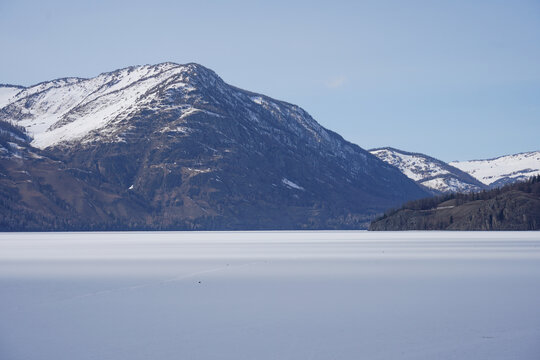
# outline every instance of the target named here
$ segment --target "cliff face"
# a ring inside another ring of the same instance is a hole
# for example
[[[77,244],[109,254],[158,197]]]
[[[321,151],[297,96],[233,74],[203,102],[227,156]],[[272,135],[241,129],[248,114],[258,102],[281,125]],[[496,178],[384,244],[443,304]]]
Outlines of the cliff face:
[[[370,230],[473,230],[540,230],[540,177],[535,177],[528,181],[507,186],[502,188],[476,194],[454,194],[441,197],[410,202],[398,210],[392,211],[370,224]]]

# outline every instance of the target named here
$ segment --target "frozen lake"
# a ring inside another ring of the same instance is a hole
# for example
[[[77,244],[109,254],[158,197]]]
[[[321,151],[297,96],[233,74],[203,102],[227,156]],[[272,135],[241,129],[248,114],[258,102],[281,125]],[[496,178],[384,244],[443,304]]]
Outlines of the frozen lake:
[[[352,232],[284,232],[50,233],[0,233],[0,360],[77,360],[198,359],[278,359],[371,359],[490,359],[540,360],[540,232],[430,232],[372,233]]]

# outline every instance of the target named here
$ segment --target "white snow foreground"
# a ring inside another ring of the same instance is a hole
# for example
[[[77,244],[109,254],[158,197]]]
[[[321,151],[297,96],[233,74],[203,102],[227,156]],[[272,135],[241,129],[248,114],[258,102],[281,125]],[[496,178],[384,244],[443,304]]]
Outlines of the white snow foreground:
[[[540,352],[540,232],[333,232],[311,232],[23,233],[0,234],[0,358],[13,360],[62,359],[162,359],[232,359],[325,359],[501,360],[505,359],[537,360]]]
[[[502,184],[524,180],[532,176],[540,175],[540,151],[534,151],[498,157],[493,159],[449,162],[451,165],[460,169],[468,173],[486,185],[496,184],[498,182]]]

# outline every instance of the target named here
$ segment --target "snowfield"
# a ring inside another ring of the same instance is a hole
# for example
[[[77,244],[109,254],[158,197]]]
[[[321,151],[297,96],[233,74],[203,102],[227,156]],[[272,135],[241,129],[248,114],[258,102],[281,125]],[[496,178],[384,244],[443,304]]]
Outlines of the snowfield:
[[[540,359],[540,232],[320,232],[238,232],[0,233],[0,358],[8,360],[66,359],[235,359],[490,359]]]
[[[540,151],[528,152],[503,156],[493,159],[449,162],[449,164],[460,169],[468,173],[486,185],[494,185],[499,186],[518,181],[523,181],[533,176],[540,175]]]

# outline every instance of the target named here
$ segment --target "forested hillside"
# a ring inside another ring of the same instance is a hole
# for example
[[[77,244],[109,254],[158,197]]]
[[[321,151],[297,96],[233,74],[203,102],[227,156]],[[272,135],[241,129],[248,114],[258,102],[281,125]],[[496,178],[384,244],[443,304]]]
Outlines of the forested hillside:
[[[402,208],[389,211],[370,225],[370,230],[536,230],[540,229],[540,176],[535,176],[524,182],[512,184],[501,188],[469,194],[450,194],[408,202]]]

